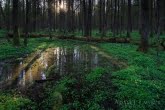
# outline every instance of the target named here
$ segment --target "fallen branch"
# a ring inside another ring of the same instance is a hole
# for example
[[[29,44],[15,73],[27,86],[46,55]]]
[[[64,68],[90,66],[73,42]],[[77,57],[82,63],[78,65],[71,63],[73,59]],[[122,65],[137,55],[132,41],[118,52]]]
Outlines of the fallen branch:
[[[83,41],[96,42],[104,42],[117,43],[130,43],[130,39],[128,38],[94,38],[80,37],[71,37],[63,36],[61,37],[57,37],[60,39],[64,39],[77,40]]]
[[[68,36],[60,36],[52,35],[53,38],[64,39],[77,40],[82,41],[97,42],[103,42],[118,43],[130,43],[130,39],[128,38],[120,38],[116,37],[112,38],[94,38],[82,37]],[[29,34],[29,37],[32,38],[38,38],[45,37],[49,37],[49,35],[47,34]],[[8,33],[8,37],[12,38],[13,36],[13,34],[12,33]],[[20,34],[20,37],[24,37],[26,35],[24,34]]]
[[[43,83],[53,81],[57,80],[57,78],[47,78],[49,79],[39,80],[35,80],[36,83]]]

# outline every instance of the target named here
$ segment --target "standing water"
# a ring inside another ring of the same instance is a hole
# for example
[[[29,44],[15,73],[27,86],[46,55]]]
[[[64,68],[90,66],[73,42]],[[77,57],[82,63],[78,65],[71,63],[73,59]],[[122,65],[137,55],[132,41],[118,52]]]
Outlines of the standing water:
[[[80,46],[77,46],[73,48],[59,47],[53,48],[49,48],[43,52],[38,55],[40,56],[33,60],[35,61],[30,62],[32,56],[34,57],[36,55],[32,55],[28,57],[19,62],[7,63],[0,63],[0,88],[9,87],[12,85],[12,87],[25,87],[25,86],[33,84],[35,81],[40,80],[45,80],[51,77],[46,74],[50,67],[54,65],[56,74],[61,76],[71,74],[84,74],[82,73],[87,72],[92,71],[90,70],[99,66],[112,68],[112,65],[110,61],[109,61],[97,52],[89,47],[84,49]],[[31,63],[29,67],[29,62]]]

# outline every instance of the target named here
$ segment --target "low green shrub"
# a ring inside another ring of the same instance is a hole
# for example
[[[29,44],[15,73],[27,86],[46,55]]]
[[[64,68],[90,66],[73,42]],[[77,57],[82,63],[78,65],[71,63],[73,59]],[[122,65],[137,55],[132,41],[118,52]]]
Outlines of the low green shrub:
[[[163,102],[165,105],[165,101],[162,97],[164,93],[165,89],[165,84],[162,83],[162,80],[164,80],[164,74],[160,73],[162,72],[152,70],[152,68],[145,69],[141,67],[135,66],[131,66],[127,68],[113,73],[113,84],[118,88],[115,95],[118,103],[122,110],[133,109],[137,110],[140,109],[145,109],[143,110],[152,109],[156,109],[160,110],[163,109]],[[158,75],[155,74],[160,74],[158,73],[162,74],[162,78]],[[160,105],[160,101],[161,99],[161,103]]]
[[[113,96],[113,93],[110,87],[111,86],[110,81],[110,75],[107,69],[99,67],[94,69],[91,72],[87,73],[84,74],[78,77],[76,76],[78,75],[73,75],[67,76],[62,78],[53,85],[53,87],[51,87],[47,93],[48,95],[48,100],[45,100],[42,105],[46,105],[42,108],[50,108],[56,105],[57,104],[59,104],[61,109],[64,110],[76,109],[87,110],[101,110],[105,109],[104,102],[105,104],[107,100],[111,100]],[[61,101],[63,102],[61,107]]]
[[[7,94],[1,94],[0,97],[0,110],[35,110],[36,105],[31,100],[24,98],[16,96],[12,96]]]

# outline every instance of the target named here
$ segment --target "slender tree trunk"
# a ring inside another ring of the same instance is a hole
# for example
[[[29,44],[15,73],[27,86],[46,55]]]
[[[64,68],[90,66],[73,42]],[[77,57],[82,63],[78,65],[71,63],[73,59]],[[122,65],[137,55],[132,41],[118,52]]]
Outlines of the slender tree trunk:
[[[0,0],[0,28],[1,30],[2,26],[1,13],[2,13],[1,10],[2,1]]]
[[[88,33],[87,32],[87,28],[85,27],[87,27],[86,23],[87,25],[86,21],[87,23],[87,17],[86,13],[87,13],[86,5],[86,1],[84,0],[82,0],[83,10],[83,19],[84,17],[83,21],[83,25],[84,35],[86,38]]]
[[[130,7],[132,7],[131,4],[131,0],[128,0],[128,15],[127,28],[127,37],[129,38],[130,37],[130,33],[132,29],[132,13],[131,15],[132,11],[131,13],[132,8]]]
[[[1,14],[0,15],[2,15],[4,23],[2,24],[6,24],[6,17],[2,7],[2,1],[0,1],[0,12]]]
[[[8,0],[7,5],[7,29],[9,33],[10,27],[10,6],[11,0]]]
[[[102,34],[103,37],[106,36],[106,25],[107,23],[106,18],[106,11],[109,9],[105,6],[108,6],[106,4],[106,0],[104,0],[103,3],[103,36]]]
[[[24,44],[26,47],[28,43],[29,29],[29,15],[30,5],[29,7],[30,3],[29,5],[29,0],[26,0],[26,13],[25,26],[25,35],[24,40]]]
[[[113,33],[114,26],[113,28],[113,21],[114,23],[113,16],[113,9],[112,11],[113,5],[113,0],[111,0],[111,8],[110,6],[111,10],[110,21],[111,19],[110,28]]]
[[[49,35],[50,39],[52,39],[51,31],[52,29],[52,24],[51,26],[52,20],[52,9],[51,4],[52,6],[51,2],[52,4],[52,0],[48,0],[48,20],[50,21],[48,21]]]
[[[118,36],[119,33],[120,24],[119,26],[120,23],[120,18],[119,20],[120,16],[120,1],[122,0],[118,0],[117,5],[117,23],[116,24],[117,30],[116,31]]]
[[[32,9],[33,14],[33,18],[32,21],[33,19],[33,23],[32,27],[34,32],[36,31],[36,27],[37,15],[37,0],[32,0],[33,6],[32,4],[33,8],[33,11]]]
[[[150,37],[153,37],[153,0],[151,0],[149,1],[150,5],[149,3],[150,7]]]
[[[13,0],[13,43],[15,46],[19,46],[20,44],[19,34],[18,25],[19,27],[18,22],[18,6],[19,0]]]
[[[71,24],[72,26],[71,19],[72,19],[71,14],[71,0],[68,0],[68,4],[67,15],[67,24],[68,26],[67,27],[69,32],[71,32],[71,26],[72,28]]]
[[[149,47],[148,43],[149,31],[149,0],[142,0],[141,3],[141,29],[142,27],[141,34],[141,43],[139,49],[139,50],[143,52],[147,52]]]
[[[102,1],[104,0],[99,0],[99,30],[101,34],[102,32]]]
[[[116,35],[116,33],[117,25],[116,27],[117,21],[116,23],[117,11],[117,0],[115,0],[115,4],[114,15],[114,20],[113,25],[114,23],[113,30],[113,37],[117,36]]]
[[[45,30],[46,25],[46,21],[45,23],[46,19],[46,0],[43,0],[43,12],[42,16],[43,16],[42,26]]]
[[[160,0],[160,17],[161,29],[161,33],[162,35],[164,30],[165,32],[165,0]]]

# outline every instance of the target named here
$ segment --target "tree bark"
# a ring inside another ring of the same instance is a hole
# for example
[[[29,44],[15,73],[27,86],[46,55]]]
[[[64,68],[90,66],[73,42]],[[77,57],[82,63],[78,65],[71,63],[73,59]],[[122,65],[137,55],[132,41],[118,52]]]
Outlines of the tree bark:
[[[52,1],[53,0],[48,0],[48,21],[49,35],[50,39],[52,39],[51,30],[52,32],[52,24],[51,26],[52,22],[52,5],[51,7],[52,3],[51,5]]]
[[[19,32],[18,27],[19,29],[18,24],[18,4],[19,0],[13,0],[13,35],[14,33],[13,39],[13,43],[15,46],[19,46],[20,45]]]
[[[141,29],[142,27],[141,32],[141,43],[139,47],[139,50],[143,52],[147,52],[149,47],[148,41],[149,31],[149,0],[141,0]]]
[[[132,5],[131,7],[132,3],[131,5],[132,0],[128,0],[128,15],[127,28],[127,37],[129,38],[130,37],[130,33],[132,29],[132,13],[131,15],[132,11],[131,12],[132,8],[131,9]]]
[[[29,31],[29,14],[30,8],[29,4],[30,6],[29,0],[26,0],[26,12],[25,25],[25,35],[24,40],[24,44],[26,47],[28,43]]]

